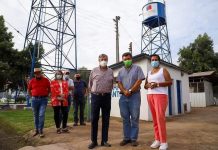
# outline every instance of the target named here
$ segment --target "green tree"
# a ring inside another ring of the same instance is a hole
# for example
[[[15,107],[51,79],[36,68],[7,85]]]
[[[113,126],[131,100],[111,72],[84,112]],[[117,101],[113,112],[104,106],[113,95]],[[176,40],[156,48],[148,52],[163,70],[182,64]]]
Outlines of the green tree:
[[[87,84],[89,80],[89,76],[91,71],[89,70],[85,67],[80,67],[82,68],[78,68],[77,72],[73,72],[70,77],[73,79],[74,79],[74,75],[77,73],[79,73],[81,76],[82,80],[86,81]]]
[[[12,54],[17,51],[13,49],[14,43],[12,41],[13,37],[11,32],[8,32],[8,28],[5,26],[5,22],[3,16],[0,16],[0,57],[0,89],[3,89],[4,85],[8,79],[8,74],[7,74],[10,70],[11,59],[12,61],[13,59],[13,58],[9,56],[13,56]]]
[[[40,60],[41,60],[43,53],[44,55],[44,50],[42,45],[37,43],[35,45],[31,43],[23,50],[22,51],[18,51],[18,50],[13,48],[14,44],[12,41],[13,37],[11,32],[8,32],[8,28],[5,26],[5,22],[3,16],[0,16],[0,67],[0,90],[3,90],[5,84],[9,81],[11,82],[10,87],[10,88],[15,89],[19,86],[24,86],[24,82],[25,76],[29,75],[30,73],[31,65],[32,59],[31,61],[31,56],[33,52],[34,46],[36,49],[36,55],[35,53],[36,59],[36,66],[41,66]]]
[[[195,42],[191,43],[186,47],[181,48],[178,53],[179,57],[178,62],[179,62],[179,66],[185,70],[189,71],[190,73],[204,71],[217,70],[218,68],[218,67],[216,64],[216,60],[218,57],[214,52],[213,47],[213,41],[205,32],[203,35],[199,35],[194,41]]]

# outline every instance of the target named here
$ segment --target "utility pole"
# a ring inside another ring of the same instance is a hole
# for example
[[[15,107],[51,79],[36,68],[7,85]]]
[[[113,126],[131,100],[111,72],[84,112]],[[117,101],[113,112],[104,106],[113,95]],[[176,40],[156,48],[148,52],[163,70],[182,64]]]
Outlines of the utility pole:
[[[132,42],[130,42],[129,45],[129,51],[132,55]]]
[[[120,16],[116,16],[116,18],[112,20],[115,22],[115,26],[116,32],[115,30],[116,34],[116,63],[120,62],[119,61],[119,30],[118,21],[120,20]]]

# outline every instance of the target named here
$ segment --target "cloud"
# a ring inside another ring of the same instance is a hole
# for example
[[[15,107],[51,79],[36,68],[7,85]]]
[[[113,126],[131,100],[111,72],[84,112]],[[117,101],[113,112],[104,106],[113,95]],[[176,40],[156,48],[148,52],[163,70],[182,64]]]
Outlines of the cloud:
[[[104,53],[109,54],[109,64],[114,64],[116,59],[115,52],[115,26],[112,19],[116,16],[121,16],[119,29],[120,31],[120,55],[124,52],[128,51],[129,42],[133,42],[133,54],[135,55],[140,53],[141,43],[141,24],[142,18],[139,14],[146,1],[142,0],[94,0],[90,1],[86,0],[79,0],[77,3],[77,23],[78,67],[86,66],[90,69],[98,65],[97,59],[99,54]],[[214,40],[214,49],[218,52],[218,22],[215,20],[218,16],[217,5],[218,7],[218,0],[166,0],[166,8],[168,28],[171,50],[173,61],[175,63],[177,62],[179,49],[194,41],[197,36],[206,32]],[[28,11],[30,10],[31,0],[20,0],[15,1],[13,0],[1,0],[0,11],[7,21],[17,28],[24,36],[25,34],[29,15]],[[15,48],[21,49],[23,48],[24,38],[14,31],[10,26],[9,29],[14,35]]]

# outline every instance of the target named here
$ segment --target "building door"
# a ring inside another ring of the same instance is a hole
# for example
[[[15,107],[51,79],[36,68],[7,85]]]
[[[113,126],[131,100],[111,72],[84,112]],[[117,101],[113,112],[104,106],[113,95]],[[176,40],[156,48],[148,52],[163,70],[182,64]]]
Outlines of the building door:
[[[169,115],[172,115],[172,93],[171,89],[172,91],[172,86],[169,86],[168,89],[168,105],[169,111]]]
[[[178,114],[181,114],[182,112],[182,105],[181,92],[181,81],[179,80],[176,81],[177,91],[177,100],[178,110]]]

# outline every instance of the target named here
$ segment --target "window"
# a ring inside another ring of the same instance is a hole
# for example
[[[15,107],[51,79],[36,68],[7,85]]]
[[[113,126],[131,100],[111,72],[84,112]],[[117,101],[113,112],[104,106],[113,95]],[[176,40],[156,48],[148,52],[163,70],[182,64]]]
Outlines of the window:
[[[189,84],[189,91],[192,93],[204,92],[204,82],[193,82]]]

